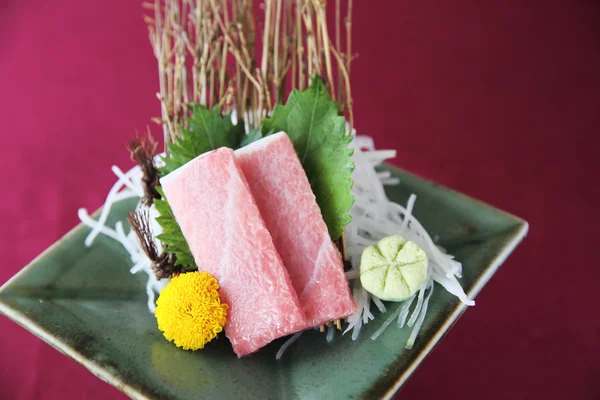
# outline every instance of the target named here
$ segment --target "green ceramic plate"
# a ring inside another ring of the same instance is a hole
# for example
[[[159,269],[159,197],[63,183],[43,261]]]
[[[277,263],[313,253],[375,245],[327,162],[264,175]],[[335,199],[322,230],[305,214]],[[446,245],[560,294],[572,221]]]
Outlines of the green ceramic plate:
[[[430,302],[428,314],[414,348],[407,351],[404,346],[410,331],[390,327],[376,342],[368,339],[386,318],[381,316],[364,328],[356,343],[347,335],[342,337],[338,334],[332,343],[327,343],[323,334],[313,331],[306,333],[287,351],[282,360],[276,362],[275,354],[282,343],[281,338],[251,357],[237,359],[225,338],[211,342],[204,351],[187,353],[166,341],[157,329],[155,319],[146,309],[145,281],[142,275],[130,275],[128,255],[117,243],[103,236],[89,249],[82,244],[89,230],[81,224],[48,249],[0,289],[0,311],[60,351],[75,359],[99,377],[134,398],[147,399],[249,398],[268,399],[391,398],[466,308],[438,285]],[[474,298],[527,232],[528,224],[522,220],[458,193],[389,166],[394,176],[401,177],[402,185],[388,189],[389,198],[404,204],[411,192],[419,196],[413,212],[431,234],[439,235],[441,243],[463,263],[464,276],[461,282],[469,296]],[[120,203],[114,208],[109,222],[122,221],[135,204],[130,201]]]

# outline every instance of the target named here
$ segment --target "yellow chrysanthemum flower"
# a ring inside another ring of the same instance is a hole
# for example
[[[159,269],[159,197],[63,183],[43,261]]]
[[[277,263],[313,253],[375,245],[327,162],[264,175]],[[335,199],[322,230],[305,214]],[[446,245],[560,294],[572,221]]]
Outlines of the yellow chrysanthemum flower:
[[[216,279],[210,274],[206,272],[191,272],[175,276],[162,291],[158,300],[155,314],[159,328],[167,339],[186,350],[194,350],[201,349],[221,331],[226,323],[228,305],[221,303],[218,291],[219,286]]]

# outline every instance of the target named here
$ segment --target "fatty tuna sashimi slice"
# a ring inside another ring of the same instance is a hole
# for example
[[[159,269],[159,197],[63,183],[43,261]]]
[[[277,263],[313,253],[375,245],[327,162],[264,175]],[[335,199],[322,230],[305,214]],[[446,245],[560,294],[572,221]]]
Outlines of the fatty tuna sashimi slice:
[[[341,255],[332,241],[309,182],[291,141],[286,133],[280,132],[255,142],[235,152],[268,229],[291,278],[307,320],[307,327],[318,326],[333,320],[346,317],[354,313],[356,307],[353,301],[348,282],[344,272]]]
[[[200,156],[160,180],[175,217],[180,226],[200,271],[207,271],[217,278],[222,301],[229,305],[228,316],[225,332],[233,347],[234,352],[240,357],[254,352],[275,339],[296,332],[306,326],[306,321],[290,279],[261,216],[244,176],[231,149],[221,148]]]

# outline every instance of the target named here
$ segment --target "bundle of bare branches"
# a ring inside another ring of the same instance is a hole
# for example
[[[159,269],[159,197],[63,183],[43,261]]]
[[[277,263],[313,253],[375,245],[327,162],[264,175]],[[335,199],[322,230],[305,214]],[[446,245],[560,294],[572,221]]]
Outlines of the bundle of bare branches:
[[[330,96],[340,103],[340,114],[346,115],[352,125],[353,121],[351,93],[350,89],[351,35],[352,0],[335,0],[335,27],[332,41],[327,22],[327,2],[323,0],[266,0],[257,8],[251,0],[157,0],[153,3],[144,3],[144,7],[154,12],[146,17],[150,39],[158,64],[160,90],[157,96],[161,103],[161,117],[155,120],[163,125],[165,144],[180,134],[180,126],[186,127],[186,118],[191,112],[190,104],[198,103],[209,108],[219,105],[222,111],[236,110],[237,116],[251,126],[258,128],[263,117],[278,103],[282,103],[292,89],[302,90],[307,87],[312,74],[318,74],[326,81]],[[345,32],[341,30],[343,10],[345,14]],[[345,51],[341,51],[342,41],[345,45]]]

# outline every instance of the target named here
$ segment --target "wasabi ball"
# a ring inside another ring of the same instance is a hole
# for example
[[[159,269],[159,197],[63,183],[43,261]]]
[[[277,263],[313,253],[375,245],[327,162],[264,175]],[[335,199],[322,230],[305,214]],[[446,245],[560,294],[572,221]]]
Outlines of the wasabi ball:
[[[363,286],[366,290],[381,299],[389,301],[401,301],[407,299],[420,290],[427,280],[428,259],[426,253],[412,241],[406,241],[403,237],[395,235],[383,238],[377,244],[367,247],[362,254],[360,268],[360,279]]]

